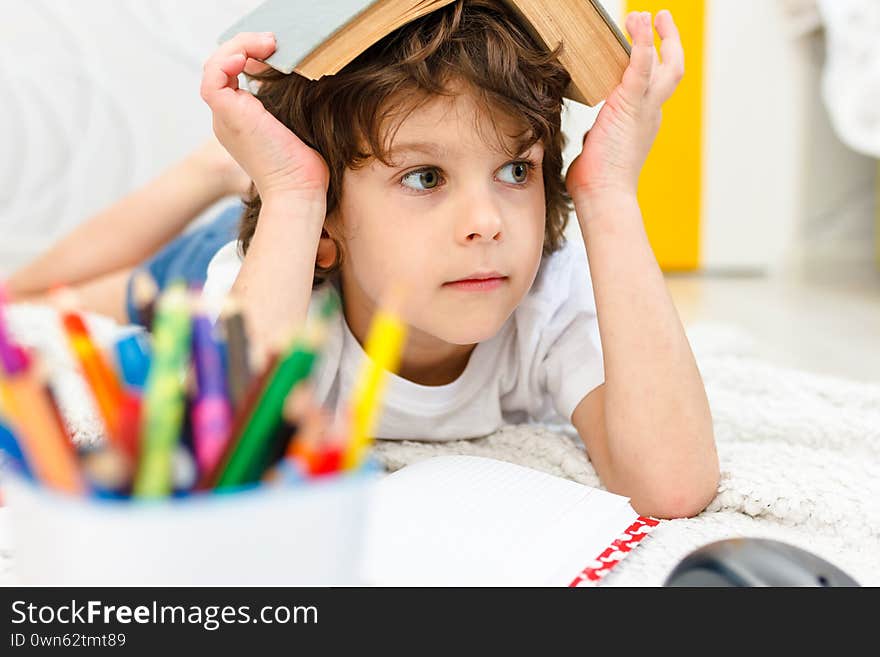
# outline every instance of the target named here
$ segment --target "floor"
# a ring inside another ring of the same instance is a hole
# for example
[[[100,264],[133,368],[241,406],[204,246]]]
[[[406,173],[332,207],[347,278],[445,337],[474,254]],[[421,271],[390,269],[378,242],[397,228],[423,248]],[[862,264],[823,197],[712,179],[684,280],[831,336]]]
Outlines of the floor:
[[[813,272],[808,276],[776,278],[760,276],[714,276],[694,274],[667,274],[667,284],[683,321],[687,327],[697,322],[721,322],[733,325],[747,332],[755,341],[761,355],[778,364],[863,381],[880,383],[880,272],[873,268],[862,268],[856,271]]]

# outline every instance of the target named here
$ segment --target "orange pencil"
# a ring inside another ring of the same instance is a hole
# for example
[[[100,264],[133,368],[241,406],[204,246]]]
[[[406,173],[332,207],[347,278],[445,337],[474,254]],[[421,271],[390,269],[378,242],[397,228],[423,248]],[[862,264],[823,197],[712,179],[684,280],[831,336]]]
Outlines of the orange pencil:
[[[352,421],[350,408],[343,412],[342,418],[338,417],[332,424],[320,447],[318,457],[315,462],[312,471],[313,475],[322,475],[338,473],[343,469],[348,437],[351,431]]]
[[[324,407],[315,402],[312,386],[306,383],[293,390],[286,401],[285,410],[285,420],[296,425],[297,429],[288,447],[285,457],[298,463],[302,472],[313,476],[330,474],[341,471],[351,423],[351,412],[344,412],[342,416],[332,420],[330,414]]]
[[[72,309],[72,299],[69,293],[59,292],[58,299],[63,327],[72,351],[80,365],[84,376],[92,392],[107,431],[109,440],[127,452],[126,445],[122,444],[119,436],[121,413],[124,397],[124,391],[114,370],[103,353],[95,344],[81,315]]]
[[[284,418],[288,422],[296,425],[296,431],[288,446],[285,457],[296,461],[300,466],[303,473],[311,474],[319,460],[322,438],[327,426],[326,414],[322,408],[314,403],[313,392],[311,384],[307,382],[303,382],[292,390],[285,401]]]
[[[14,422],[26,460],[38,480],[54,488],[71,493],[82,493],[86,489],[80,474],[72,442],[57,420],[57,414],[43,380],[33,367],[24,367],[16,371],[7,371],[5,376],[0,376],[0,398],[5,409]]]

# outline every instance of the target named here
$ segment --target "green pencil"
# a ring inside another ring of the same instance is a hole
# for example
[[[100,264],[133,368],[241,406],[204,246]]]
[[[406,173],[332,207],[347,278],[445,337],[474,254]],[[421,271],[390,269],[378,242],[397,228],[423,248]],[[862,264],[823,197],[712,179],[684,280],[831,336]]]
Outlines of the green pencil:
[[[326,293],[313,307],[318,308],[317,313],[308,319],[305,330],[295,339],[277,364],[259,399],[227,456],[215,484],[218,489],[238,486],[259,481],[262,477],[273,439],[283,420],[282,416],[285,399],[297,384],[310,376],[326,334],[328,320],[338,309],[339,303],[336,297]]]
[[[182,431],[185,408],[185,370],[190,354],[191,322],[187,289],[184,284],[174,282],[159,299],[153,326],[154,330],[153,358],[144,389],[139,460],[133,488],[134,497],[165,497],[172,492],[172,465],[174,453]]]

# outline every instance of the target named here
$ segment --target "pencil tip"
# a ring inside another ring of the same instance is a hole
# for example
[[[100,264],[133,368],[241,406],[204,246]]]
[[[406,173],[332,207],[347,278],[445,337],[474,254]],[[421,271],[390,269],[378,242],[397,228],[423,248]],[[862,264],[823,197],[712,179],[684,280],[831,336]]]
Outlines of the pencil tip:
[[[136,302],[142,305],[154,301],[159,292],[159,288],[153,276],[147,270],[141,269],[134,273],[132,281],[132,293]]]
[[[199,293],[192,290],[190,290],[188,297],[189,305],[191,314],[195,316],[203,316],[207,315],[207,305],[205,301]]]
[[[241,306],[236,295],[229,293],[223,301],[220,315],[223,319],[241,313]]]

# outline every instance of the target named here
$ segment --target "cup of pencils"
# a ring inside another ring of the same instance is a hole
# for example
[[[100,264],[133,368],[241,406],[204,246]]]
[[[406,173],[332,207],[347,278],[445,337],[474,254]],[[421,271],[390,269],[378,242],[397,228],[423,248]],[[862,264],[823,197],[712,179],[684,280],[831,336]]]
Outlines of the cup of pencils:
[[[259,368],[254,366],[242,312],[230,299],[215,324],[201,305],[199,292],[177,281],[157,294],[150,307],[151,331],[125,332],[109,348],[98,346],[69,292],[56,294],[60,325],[104,426],[106,439],[96,446],[80,447],[73,444],[38,353],[15,342],[7,324],[0,290],[0,485],[11,520],[15,577],[24,585],[342,585],[358,583],[365,517],[372,483],[382,473],[368,450],[379,416],[383,376],[397,367],[406,332],[392,304],[376,311],[365,348],[368,356],[347,411],[334,416],[314,400],[311,381],[330,325],[341,313],[338,293],[329,285],[314,291],[309,316]]]

